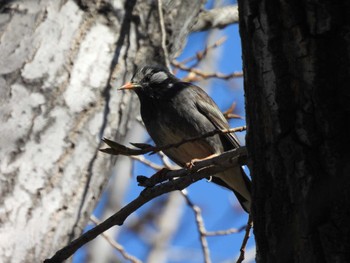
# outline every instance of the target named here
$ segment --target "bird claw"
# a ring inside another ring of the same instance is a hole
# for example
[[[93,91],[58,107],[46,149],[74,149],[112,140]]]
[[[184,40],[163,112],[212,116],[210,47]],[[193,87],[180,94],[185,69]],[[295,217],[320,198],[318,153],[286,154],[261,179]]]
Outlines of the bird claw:
[[[191,162],[186,163],[186,168],[188,169],[192,169],[195,165],[196,162],[198,162],[202,161],[207,160],[216,156],[218,156],[218,154],[214,154],[210,155],[204,158],[195,158],[190,161]]]
[[[202,159],[198,159],[196,158],[194,159],[193,159],[189,162],[186,163],[186,167],[187,169],[191,169],[196,165],[194,164]]]

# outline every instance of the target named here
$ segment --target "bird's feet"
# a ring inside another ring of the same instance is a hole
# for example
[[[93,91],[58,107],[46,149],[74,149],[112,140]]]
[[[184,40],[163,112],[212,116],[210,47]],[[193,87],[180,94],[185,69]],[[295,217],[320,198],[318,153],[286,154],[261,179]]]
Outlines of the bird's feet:
[[[187,162],[185,166],[186,166],[187,169],[192,169],[195,165],[196,162],[201,161],[201,159],[195,158],[193,159],[189,162]]]
[[[207,160],[219,155],[220,154],[213,154],[211,155],[210,155],[204,158],[195,158],[191,160],[192,161],[186,163],[186,168],[188,169],[192,169],[195,165],[196,162]]]

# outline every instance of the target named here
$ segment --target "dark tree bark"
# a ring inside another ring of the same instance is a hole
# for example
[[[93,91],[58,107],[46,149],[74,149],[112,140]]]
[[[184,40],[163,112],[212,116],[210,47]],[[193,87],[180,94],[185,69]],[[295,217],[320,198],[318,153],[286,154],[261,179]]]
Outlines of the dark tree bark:
[[[248,128],[247,144],[252,161],[252,171],[254,191],[254,202],[253,207],[254,229],[257,245],[257,262],[350,262],[350,125],[350,2],[345,0],[341,1],[270,1],[240,0],[239,4],[240,18],[240,31],[242,40],[245,81],[247,121]]]
[[[99,1],[74,0],[24,1],[2,1],[0,8],[0,116],[2,123],[0,127],[0,188],[0,254],[1,262],[39,262],[50,256],[69,241],[81,233],[111,172],[114,159],[97,151],[101,146],[101,137],[105,136],[120,141],[124,138],[129,129],[130,123],[138,112],[135,96],[115,90],[129,79],[137,65],[156,62],[164,64],[159,15],[156,1]],[[203,5],[203,1],[177,1],[163,2],[164,21],[167,32],[167,48],[171,58],[180,51],[191,26]]]

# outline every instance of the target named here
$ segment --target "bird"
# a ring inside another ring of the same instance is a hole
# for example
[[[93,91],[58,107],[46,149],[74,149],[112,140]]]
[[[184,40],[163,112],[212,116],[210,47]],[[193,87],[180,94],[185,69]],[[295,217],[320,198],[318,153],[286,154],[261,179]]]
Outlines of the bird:
[[[148,133],[157,146],[162,146],[178,142],[187,138],[199,136],[217,129],[229,129],[229,124],[217,105],[205,91],[199,87],[191,83],[182,81],[171,73],[168,69],[160,65],[147,65],[138,69],[129,82],[118,89],[121,90],[131,90],[135,92],[139,98],[141,117]],[[240,147],[240,143],[237,137],[234,133],[228,133],[226,134],[221,134],[186,143],[176,147],[170,148],[163,151],[169,158],[181,167],[188,167],[189,164],[193,164],[192,160],[205,159],[209,156],[216,155],[228,150],[235,149]],[[211,177],[213,182],[228,189],[233,191],[242,207],[248,213],[250,213],[252,199],[251,196],[251,181],[241,167],[234,167]]]

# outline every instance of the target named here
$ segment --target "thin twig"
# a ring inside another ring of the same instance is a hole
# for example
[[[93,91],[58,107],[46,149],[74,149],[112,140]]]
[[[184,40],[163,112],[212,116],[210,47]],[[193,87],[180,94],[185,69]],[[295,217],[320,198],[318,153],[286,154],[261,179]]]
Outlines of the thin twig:
[[[246,228],[246,232],[243,240],[242,243],[240,250],[240,255],[236,263],[240,263],[244,260],[245,256],[245,251],[248,240],[250,236],[250,231],[253,225],[253,223],[251,215],[249,215],[247,224]]]
[[[169,58],[168,51],[166,45],[166,33],[164,20],[162,4],[162,0],[158,0],[158,6],[159,20],[161,31],[161,38],[162,36],[161,43],[162,47],[164,56],[165,63],[169,71],[171,71],[171,67]]]
[[[211,73],[207,73],[201,70],[195,68],[189,67],[175,60],[173,60],[172,63],[175,67],[179,68],[182,70],[187,71],[199,76],[204,79],[213,78],[218,78],[226,80],[237,77],[241,77],[243,76],[243,72],[234,72],[230,74],[216,73],[218,72]]]
[[[243,117],[239,115],[234,113],[234,111],[236,107],[236,102],[233,102],[230,107],[230,108],[223,112],[224,117],[227,119],[232,119],[234,118],[239,119],[243,119]]]
[[[200,237],[200,241],[204,256],[204,259],[205,263],[210,263],[211,261],[210,256],[210,252],[208,247],[208,243],[205,235],[206,231],[204,224],[203,218],[202,216],[200,207],[194,204],[190,199],[187,194],[183,191],[181,191],[182,194],[186,200],[187,203],[191,208],[194,211],[196,223]]]
[[[169,159],[164,153],[160,151],[159,153],[158,151],[158,153],[161,158],[163,164],[167,169],[172,170],[179,169],[177,168],[181,167],[175,164],[172,164]]]
[[[154,153],[165,150],[171,148],[178,147],[186,143],[196,141],[205,138],[213,136],[217,134],[223,134],[236,132],[240,132],[246,130],[246,125],[241,127],[224,130],[214,130],[205,134],[181,140],[180,142],[166,145],[158,147],[147,144],[133,143],[138,149],[134,148],[130,148],[105,138],[101,139],[111,148],[100,149],[101,152],[107,153],[113,155],[139,155],[149,153]]]
[[[209,237],[209,236],[213,236],[228,235],[232,234],[239,233],[246,229],[246,225],[243,226],[239,228],[233,228],[225,230],[214,231],[206,232],[205,235]]]
[[[196,52],[196,55],[190,57],[181,61],[180,63],[183,64],[187,64],[187,63],[192,61],[193,60],[197,60],[199,61],[203,59],[207,54],[210,50],[218,47],[222,45],[227,39],[227,38],[228,37],[224,36],[222,37],[216,41],[211,45],[206,46],[202,51]],[[193,64],[192,67],[194,66]]]
[[[147,159],[143,156],[140,156],[132,155],[129,157],[140,162],[146,165],[155,170],[159,170],[163,169],[163,166],[157,164]]]
[[[137,258],[136,257],[131,255],[126,252],[123,246],[122,246],[118,243],[111,237],[105,233],[103,233],[101,234],[110,245],[114,248],[119,251],[122,256],[126,259],[134,263],[142,263],[142,261]],[[90,220],[92,222],[96,225],[100,224],[101,222],[93,215],[91,215]]]

